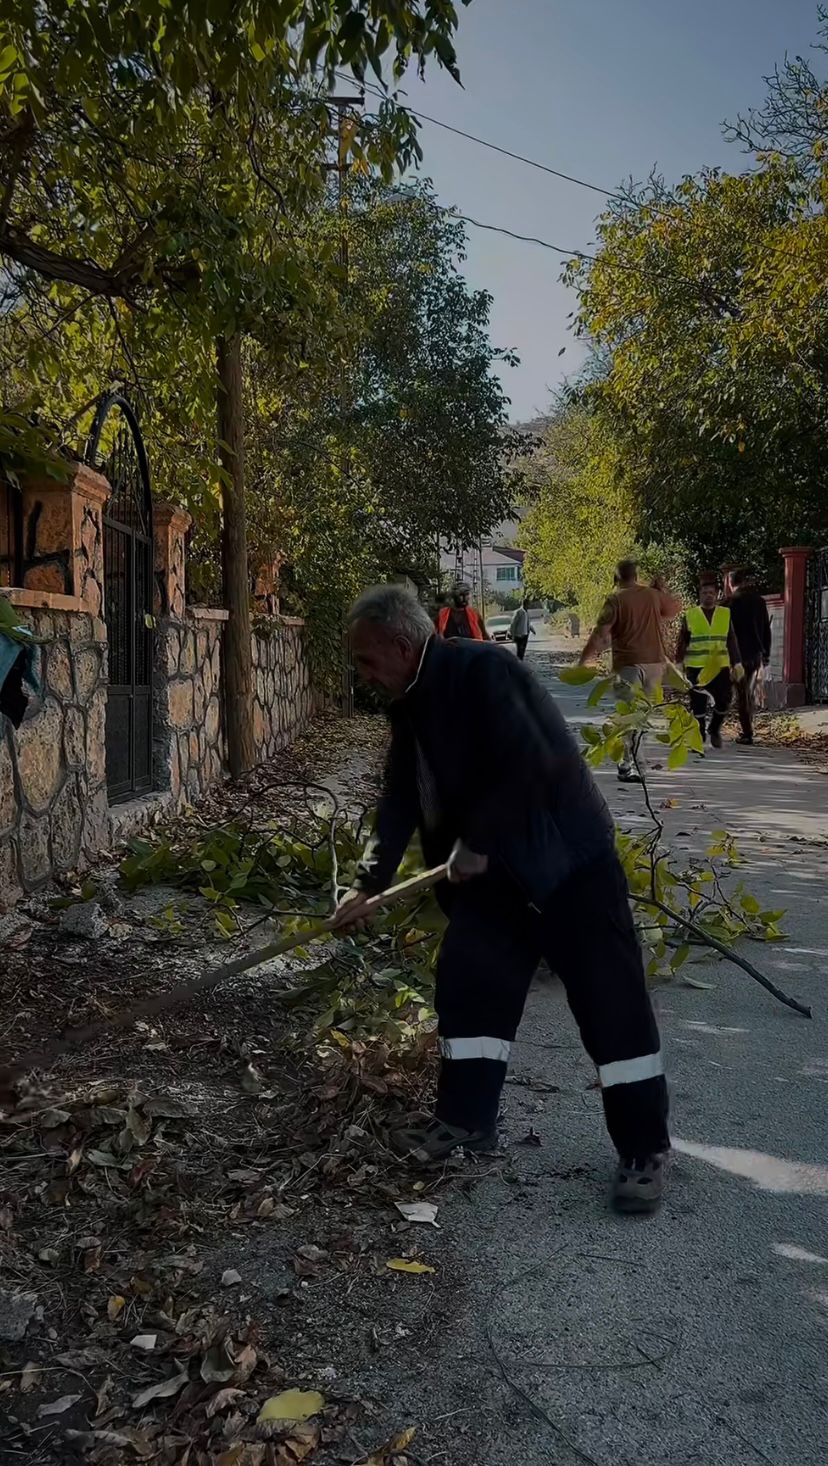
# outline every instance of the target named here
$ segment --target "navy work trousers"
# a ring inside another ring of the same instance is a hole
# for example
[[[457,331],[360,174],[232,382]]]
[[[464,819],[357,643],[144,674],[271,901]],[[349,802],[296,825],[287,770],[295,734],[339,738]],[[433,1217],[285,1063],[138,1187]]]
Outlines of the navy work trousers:
[[[657,1026],[646,984],[640,947],[632,918],[624,874],[614,854],[573,875],[556,891],[542,913],[531,908],[508,879],[492,873],[450,889],[449,923],[438,958],[436,994],[441,1061],[436,1113],[445,1122],[468,1129],[489,1131],[495,1127],[511,1043],[516,1035],[532,978],[542,957],[562,981],[586,1051],[597,1067],[609,1135],[623,1159],[635,1159],[668,1150],[668,1101]]]

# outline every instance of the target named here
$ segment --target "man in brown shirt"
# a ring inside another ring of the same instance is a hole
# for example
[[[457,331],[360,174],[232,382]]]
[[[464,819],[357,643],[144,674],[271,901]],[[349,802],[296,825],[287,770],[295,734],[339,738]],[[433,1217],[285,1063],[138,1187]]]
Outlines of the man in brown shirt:
[[[641,687],[648,692],[661,682],[667,657],[666,624],[680,612],[681,602],[666,587],[657,575],[649,586],[638,583],[638,566],[633,560],[622,560],[618,565],[615,576],[616,590],[606,600],[594,629],[580,657],[580,665],[592,664],[611,644],[612,652],[612,668],[622,683]],[[643,765],[642,739],[634,734],[625,743],[625,753],[617,777],[623,782],[641,782]]]

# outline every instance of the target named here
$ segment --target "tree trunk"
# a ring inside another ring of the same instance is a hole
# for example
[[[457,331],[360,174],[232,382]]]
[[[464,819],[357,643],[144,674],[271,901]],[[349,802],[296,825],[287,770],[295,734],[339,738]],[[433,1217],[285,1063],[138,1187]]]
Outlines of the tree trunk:
[[[227,477],[222,486],[222,562],[224,606],[231,612],[225,631],[222,662],[228,758],[231,776],[237,778],[255,764],[253,716],[251,626],[244,481],[244,433],[242,387],[241,337],[237,335],[217,338],[216,349],[219,384],[217,409],[220,461]]]

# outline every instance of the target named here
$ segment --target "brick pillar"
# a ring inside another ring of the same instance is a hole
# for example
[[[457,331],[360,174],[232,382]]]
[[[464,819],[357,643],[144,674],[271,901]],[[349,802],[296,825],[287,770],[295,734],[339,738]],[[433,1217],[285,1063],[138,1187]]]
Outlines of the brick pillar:
[[[81,609],[97,617],[103,615],[103,510],[111,492],[110,484],[103,476],[85,465],[77,463],[70,466],[68,480],[25,478],[22,488],[23,535],[24,545],[23,588],[76,598]]]
[[[785,614],[783,664],[783,679],[786,685],[786,707],[801,707],[806,701],[806,662],[805,639],[807,599],[807,566],[813,550],[808,547],[797,546],[780,549],[785,567],[784,596]]]
[[[154,591],[154,606],[156,615],[183,621],[186,607],[185,588],[186,559],[185,538],[192,521],[191,516],[184,510],[165,501],[155,500],[153,506],[154,561],[155,582]]]

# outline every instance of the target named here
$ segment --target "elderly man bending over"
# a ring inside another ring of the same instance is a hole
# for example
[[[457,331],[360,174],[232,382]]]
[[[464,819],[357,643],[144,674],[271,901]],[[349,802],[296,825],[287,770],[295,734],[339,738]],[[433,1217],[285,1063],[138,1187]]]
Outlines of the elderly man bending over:
[[[359,676],[389,696],[392,737],[373,839],[365,855],[357,885],[338,909],[341,928],[358,925],[366,897],[388,886],[416,829],[429,865],[449,859],[450,879],[437,892],[449,919],[437,965],[436,998],[441,1064],[434,1117],[392,1136],[397,1149],[420,1158],[440,1159],[454,1148],[485,1149],[495,1142],[500,1093],[530,983],[542,956],[560,977],[587,1052],[598,1068],[607,1126],[620,1158],[612,1198],[621,1211],[650,1211],[661,1199],[668,1105],[660,1045],[609,812],[556,704],[523,664],[505,650],[478,642],[439,640],[423,607],[401,587],[385,586],[365,591],[349,613],[353,656]]]

